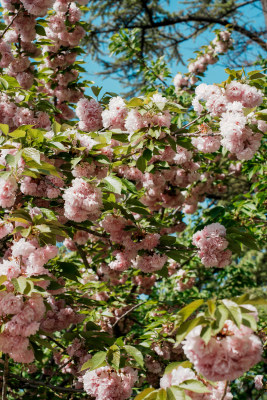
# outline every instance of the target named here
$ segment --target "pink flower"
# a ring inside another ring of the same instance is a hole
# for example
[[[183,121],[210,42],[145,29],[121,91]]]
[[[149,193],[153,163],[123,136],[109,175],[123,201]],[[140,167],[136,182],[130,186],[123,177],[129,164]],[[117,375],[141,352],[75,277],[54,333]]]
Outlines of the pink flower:
[[[188,77],[184,77],[181,73],[177,73],[179,74],[176,74],[173,81],[174,81],[174,84],[176,91],[180,89],[181,87],[185,87],[188,86]]]
[[[19,336],[10,336],[9,334],[5,333],[1,333],[0,336],[0,348],[3,353],[9,353],[10,357],[16,362],[21,363],[29,363],[34,361],[34,354],[32,349],[30,346],[29,339],[25,337]]]
[[[22,2],[24,7],[29,13],[34,15],[37,16],[45,16],[45,15],[47,12],[48,8],[51,8],[54,2],[54,0],[23,0]]]
[[[228,101],[232,102],[236,101],[241,102],[242,100],[244,88],[244,85],[239,82],[235,81],[232,81],[231,83],[226,86],[225,95],[228,100]]]
[[[12,223],[6,222],[7,221],[2,221],[2,226],[1,224],[1,220],[0,222],[0,239],[4,238],[6,236],[12,232],[13,231],[13,227]]]
[[[88,232],[80,230],[79,230],[74,234],[73,241],[75,242],[79,245],[84,245],[89,240],[90,234]]]
[[[102,367],[95,370],[86,372],[83,378],[83,383],[85,391],[91,396],[95,397],[98,400],[125,400],[130,397],[132,392],[132,388],[134,384],[137,380],[137,371],[130,367],[126,367],[121,369],[117,372],[106,366],[107,367]]]
[[[185,354],[194,365],[195,369],[206,378],[213,381],[233,380],[241,376],[253,366],[261,360],[262,347],[260,339],[254,334],[251,329],[241,325],[240,330],[230,321],[226,321],[220,336],[213,336],[206,345],[200,336],[201,326],[194,328],[187,336],[183,343],[183,347]]]
[[[191,139],[193,146],[194,146],[200,151],[204,153],[210,153],[219,150],[220,146],[220,138],[218,137],[206,136],[198,136],[200,137],[193,138]]]
[[[65,216],[69,219],[77,222],[81,222],[87,219],[94,220],[98,218],[100,214],[100,210],[102,206],[102,194],[100,189],[93,186],[80,178],[77,178],[72,181],[72,186],[66,190],[63,196],[62,196],[65,201]]]
[[[21,310],[23,305],[23,301],[22,296],[16,296],[12,293],[1,292],[0,303],[0,313],[3,315],[12,314],[16,314],[20,312]]]
[[[168,257],[164,255],[160,255],[155,253],[151,256],[152,255],[137,256],[136,260],[133,263],[134,268],[139,269],[145,273],[149,273],[162,269],[164,265],[167,261]]]
[[[196,232],[193,236],[193,244],[199,248],[198,254],[201,259],[201,262],[207,267],[215,267],[222,268],[230,264],[232,254],[230,250],[226,249],[228,245],[228,241],[225,239],[226,231],[225,227],[218,223],[214,223],[206,226],[203,230]]]
[[[263,377],[265,376],[261,375],[256,375],[254,379],[255,387],[257,390],[261,390],[263,387]]]
[[[22,88],[27,90],[30,89],[33,84],[34,78],[34,77],[32,73],[28,71],[23,71],[25,72],[19,72],[16,76],[16,78]]]
[[[5,68],[9,66],[9,64],[13,62],[14,58],[13,53],[12,55],[11,47],[9,44],[2,40],[0,40],[0,51],[1,57],[0,64],[0,68]]]
[[[102,109],[101,105],[97,101],[93,99],[89,100],[85,98],[82,99],[77,102],[76,114],[80,120],[79,125],[80,129],[88,132],[92,131],[96,131],[102,128],[102,119],[101,115],[102,113]]]
[[[95,171],[95,165],[93,162],[90,164],[87,162],[83,162],[75,166],[72,172],[72,175],[77,178],[81,178],[84,177],[88,178],[92,177]]]
[[[104,110],[102,113],[103,125],[105,128],[126,130],[125,129],[125,119],[127,115],[128,111],[126,107],[126,105],[123,99],[119,96],[113,98],[109,101],[109,105],[108,109]]]
[[[22,256],[25,257],[29,257],[32,252],[36,250],[36,246],[28,241],[26,243],[26,239],[24,237],[17,242],[14,243],[12,247],[12,254],[14,258]]]
[[[6,180],[2,178],[0,180],[0,205],[2,208],[11,207],[14,205],[16,198],[16,191],[18,186],[14,177],[10,176]]]
[[[20,266],[17,261],[13,259],[9,260],[4,259],[0,265],[0,275],[6,275],[8,280],[10,280],[19,276],[21,271]]]

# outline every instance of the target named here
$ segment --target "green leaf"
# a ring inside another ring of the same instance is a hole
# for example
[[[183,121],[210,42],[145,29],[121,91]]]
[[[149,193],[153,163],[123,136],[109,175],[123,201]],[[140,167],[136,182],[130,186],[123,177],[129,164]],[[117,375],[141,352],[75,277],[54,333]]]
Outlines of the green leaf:
[[[45,27],[41,27],[43,26],[37,24],[35,27],[36,33],[41,36],[46,36],[46,32],[44,28]]]
[[[121,179],[121,180],[123,184],[126,188],[128,190],[131,192],[137,194],[135,193],[139,193],[138,192],[134,183],[124,178]]]
[[[144,102],[143,99],[135,97],[133,98],[129,101],[128,100],[127,107],[132,107],[130,108],[135,107],[142,106]]]
[[[23,156],[27,159],[33,160],[38,164],[40,164],[40,153],[37,149],[33,148],[25,148],[23,151]]]
[[[4,79],[5,78],[0,77],[0,84],[4,90],[7,90],[9,86],[8,82]]]
[[[6,162],[9,166],[14,167],[16,166],[16,163],[15,156],[11,155],[12,154],[7,154],[5,157]]]
[[[200,335],[203,340],[205,343],[206,345],[209,342],[212,335],[212,329],[210,325],[206,325],[208,326],[202,327],[201,333]]]
[[[143,157],[147,160],[145,161],[150,161],[151,157],[152,159],[152,155],[153,155],[151,150],[147,148],[143,151]]]
[[[99,94],[102,88],[103,87],[91,86],[91,89],[95,96],[98,97]]]
[[[6,283],[7,277],[6,275],[5,275],[1,275],[0,278],[0,285],[2,285],[5,281]]]
[[[0,124],[0,130],[6,135],[8,135],[9,131],[9,126],[6,124]]]
[[[20,87],[19,83],[18,82],[15,78],[8,75],[4,74],[2,77],[8,82],[9,88],[14,87]]]
[[[190,331],[197,326],[202,324],[206,322],[205,318],[202,316],[201,316],[191,320],[185,322],[178,328],[176,336],[176,343],[177,345],[180,344]]]
[[[242,304],[247,304],[256,305],[254,306],[259,305],[267,305],[267,299],[256,297],[258,298],[250,299],[249,299],[243,302]]]
[[[215,335],[221,331],[223,327],[226,320],[228,319],[229,315],[228,309],[223,305],[219,305],[216,309],[215,314],[216,322],[215,320],[212,324],[213,335]]]
[[[167,257],[171,258],[176,261],[179,262],[181,261],[181,258],[183,258],[181,254],[178,250],[171,250],[164,253],[168,256]]]
[[[134,207],[130,207],[130,211],[136,213],[137,213],[141,215],[145,215],[147,216],[151,215],[150,212],[146,209],[142,207],[132,206]]]
[[[239,241],[240,239],[240,242],[250,249],[259,251],[260,250],[256,243],[254,239],[251,235],[247,235],[245,234],[241,236],[240,235]]]
[[[253,71],[250,73],[249,72],[250,76],[250,80],[261,78],[266,78],[266,75],[263,74],[259,72]]]
[[[185,394],[184,390],[180,388],[175,386],[170,386],[172,387],[167,388],[167,392],[168,400],[186,400]]]
[[[162,389],[159,389],[157,393],[156,400],[167,400],[167,394],[165,389],[161,388]]]
[[[104,182],[106,187],[108,191],[110,191],[114,193],[121,194],[122,184],[121,179],[113,175],[109,175],[109,176],[103,179],[102,182]]]
[[[117,370],[119,369],[120,365],[120,358],[121,360],[120,354],[120,350],[118,346],[116,345],[114,345],[110,347],[107,353],[107,358],[109,365],[110,365]]]
[[[146,169],[147,165],[147,159],[146,161],[145,157],[141,156],[137,159],[136,164],[136,166],[140,171],[144,173]]]
[[[93,370],[99,368],[99,367],[104,365],[104,363],[106,364],[105,360],[107,355],[107,352],[101,351],[97,353],[92,357],[92,358],[82,365],[80,372],[88,368],[90,368],[90,370]]]
[[[226,307],[229,313],[229,316],[232,321],[240,328],[240,327],[242,320],[242,316],[241,311],[238,305],[232,301],[225,299],[227,300],[222,300],[223,305]]]
[[[131,135],[130,139],[131,143],[132,143],[144,136],[145,132],[143,130],[139,130],[137,131],[133,134]]]
[[[230,299],[232,300],[237,304],[239,305],[244,304],[245,301],[249,299],[249,295],[250,294],[246,293],[242,295],[241,296]]]
[[[190,368],[192,367],[192,363],[188,361],[183,361],[181,362],[175,362],[168,364],[168,365],[165,369],[164,374],[166,374],[170,372],[174,369],[179,368],[177,367],[182,366],[184,368]]]
[[[178,315],[182,317],[182,321],[184,321],[195,311],[204,303],[204,301],[203,299],[199,299],[194,301],[183,308],[178,312]]]
[[[207,302],[209,314],[213,317],[216,309],[216,305],[214,301],[212,300],[208,300]]]
[[[176,241],[176,237],[174,236],[164,235],[160,237],[160,245],[165,246],[173,245]]]
[[[46,175],[51,175],[56,176],[60,178],[61,178],[58,172],[57,171],[56,167],[49,163],[41,161],[41,166],[39,167],[38,165],[38,172],[42,173]]]
[[[200,381],[192,379],[184,381],[180,385],[179,383],[179,387],[185,389],[185,390],[189,390],[193,392],[200,393],[208,393],[211,391]]]
[[[130,345],[125,345],[124,347],[127,353],[134,358],[137,363],[142,367],[144,367],[144,362],[142,353],[135,347]]]
[[[249,314],[245,313],[247,314],[242,313],[242,324],[252,329],[253,331],[257,331],[257,324],[255,319],[253,315]]]
[[[21,276],[17,278],[14,278],[11,280],[14,286],[16,291],[23,294],[25,289],[26,289],[27,283],[27,278],[23,276]]]
[[[74,158],[70,161],[73,168],[84,158],[81,156],[77,157]]]
[[[103,155],[98,155],[96,156],[95,157],[96,161],[100,163],[108,165],[110,164],[110,160],[108,159],[109,158]]]
[[[53,132],[56,134],[59,134],[57,133],[61,132],[61,125],[57,122],[55,121],[52,125]]]
[[[22,138],[26,136],[26,132],[22,130],[18,129],[17,129],[12,132],[8,133],[9,136],[15,139],[17,139]]]
[[[136,396],[134,400],[142,400],[146,399],[147,395],[148,395],[156,391],[154,388],[148,388],[144,390],[141,393]]]
[[[187,109],[181,106],[181,105],[177,103],[171,102],[168,101],[165,106],[165,108],[172,112],[179,113],[184,113],[186,110]]]
[[[40,208],[41,211],[44,216],[48,219],[52,221],[52,220],[57,221],[58,219],[54,212],[52,210],[45,208]]]

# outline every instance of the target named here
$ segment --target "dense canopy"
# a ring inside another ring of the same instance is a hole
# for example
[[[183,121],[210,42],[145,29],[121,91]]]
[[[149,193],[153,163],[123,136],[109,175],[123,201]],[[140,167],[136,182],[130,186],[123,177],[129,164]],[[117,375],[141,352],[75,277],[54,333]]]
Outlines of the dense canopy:
[[[266,202],[265,135],[267,130],[265,60],[257,59],[257,69],[226,69],[228,80],[205,84],[205,75],[226,53],[235,49],[235,26],[222,23],[224,29],[215,29],[213,41],[204,44],[191,58],[186,74],[171,75],[158,47],[140,57],[140,27],[117,25],[121,29],[112,36],[109,47],[112,54],[130,62],[138,57],[136,96],[128,98],[107,91],[82,78],[86,42],[92,39],[90,28],[81,18],[103,12],[106,2],[89,2],[89,12],[86,0],[71,2],[64,0],[1,0],[3,21],[0,26],[0,268],[0,335],[2,400],[68,399],[125,400],[226,400],[263,399],[266,381],[263,375],[266,339],[266,219]],[[166,17],[157,2],[141,2],[151,23],[156,23],[151,11]],[[212,3],[210,7],[221,21],[233,5]],[[202,3],[194,13],[194,29],[203,29],[195,15],[206,12]],[[116,14],[116,2],[110,2],[108,12]],[[173,31],[167,40],[179,40],[179,34]]]

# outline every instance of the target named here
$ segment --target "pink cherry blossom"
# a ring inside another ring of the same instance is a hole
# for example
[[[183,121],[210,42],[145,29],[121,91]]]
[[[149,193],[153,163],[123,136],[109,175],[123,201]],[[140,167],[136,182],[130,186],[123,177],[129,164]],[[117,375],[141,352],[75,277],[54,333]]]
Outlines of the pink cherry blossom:
[[[134,384],[137,380],[137,371],[130,367],[126,367],[121,369],[117,372],[106,366],[107,367],[102,367],[95,370],[86,372],[83,378],[83,383],[85,391],[91,396],[95,397],[98,400],[125,400],[130,397],[132,392],[132,388]]]

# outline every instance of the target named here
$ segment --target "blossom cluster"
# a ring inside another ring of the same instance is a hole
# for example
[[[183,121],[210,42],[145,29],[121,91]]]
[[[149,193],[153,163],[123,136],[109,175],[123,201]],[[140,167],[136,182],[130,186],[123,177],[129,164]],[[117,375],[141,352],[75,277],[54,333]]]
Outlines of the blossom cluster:
[[[206,108],[210,115],[216,117],[220,117],[220,129],[219,133],[222,138],[221,143],[228,151],[236,156],[240,160],[248,160],[252,159],[254,155],[260,147],[262,135],[259,131],[265,132],[267,127],[264,121],[256,120],[252,109],[258,106],[263,102],[263,95],[261,91],[252,86],[233,81],[223,89],[215,85],[200,84],[196,89],[196,96],[193,101],[194,110],[201,114],[203,107],[199,100],[201,99],[205,101]],[[210,134],[203,138],[207,143],[211,143],[214,139]],[[251,109],[251,113],[245,113],[246,108]],[[256,131],[251,125],[255,125]]]
[[[29,336],[33,335],[39,330],[40,322],[46,311],[42,296],[37,294],[34,295],[23,303],[23,296],[19,295],[15,295],[11,292],[1,292],[0,302],[1,312],[2,315],[9,315],[10,319],[4,324],[4,328],[0,335],[0,348],[3,353],[7,353],[12,357],[15,362],[29,363],[34,360],[34,354],[29,342]]]
[[[190,62],[188,68],[189,73],[183,76],[180,72],[174,78],[174,85],[177,92],[182,88],[191,85],[195,84],[198,80],[197,75],[204,73],[209,65],[215,64],[219,60],[218,55],[225,53],[231,48],[233,44],[233,40],[231,38],[231,33],[228,31],[220,31],[208,46],[204,46],[206,50],[199,52],[199,53],[196,59]]]
[[[230,264],[231,260],[232,253],[228,248],[228,242],[225,237],[226,235],[226,231],[225,227],[218,223],[214,223],[209,225],[208,225],[202,230],[196,232],[193,236],[193,244],[199,248],[198,254],[201,259],[201,262],[207,267],[215,267],[222,268]]]
[[[137,380],[137,371],[130,367],[126,367],[121,369],[117,372],[109,367],[102,367],[92,371],[88,371],[83,377],[84,387],[85,390],[89,395],[93,396],[98,400],[124,400],[128,399],[131,395],[132,391],[132,387]]]
[[[260,339],[255,335],[251,329],[243,325],[239,328],[231,321],[227,319],[222,330],[218,335],[211,338],[206,345],[200,335],[202,326],[198,326],[189,333],[183,343],[183,349],[188,359],[193,363],[196,370],[206,378],[213,381],[233,380],[241,376],[253,366],[261,360],[262,346]]]

